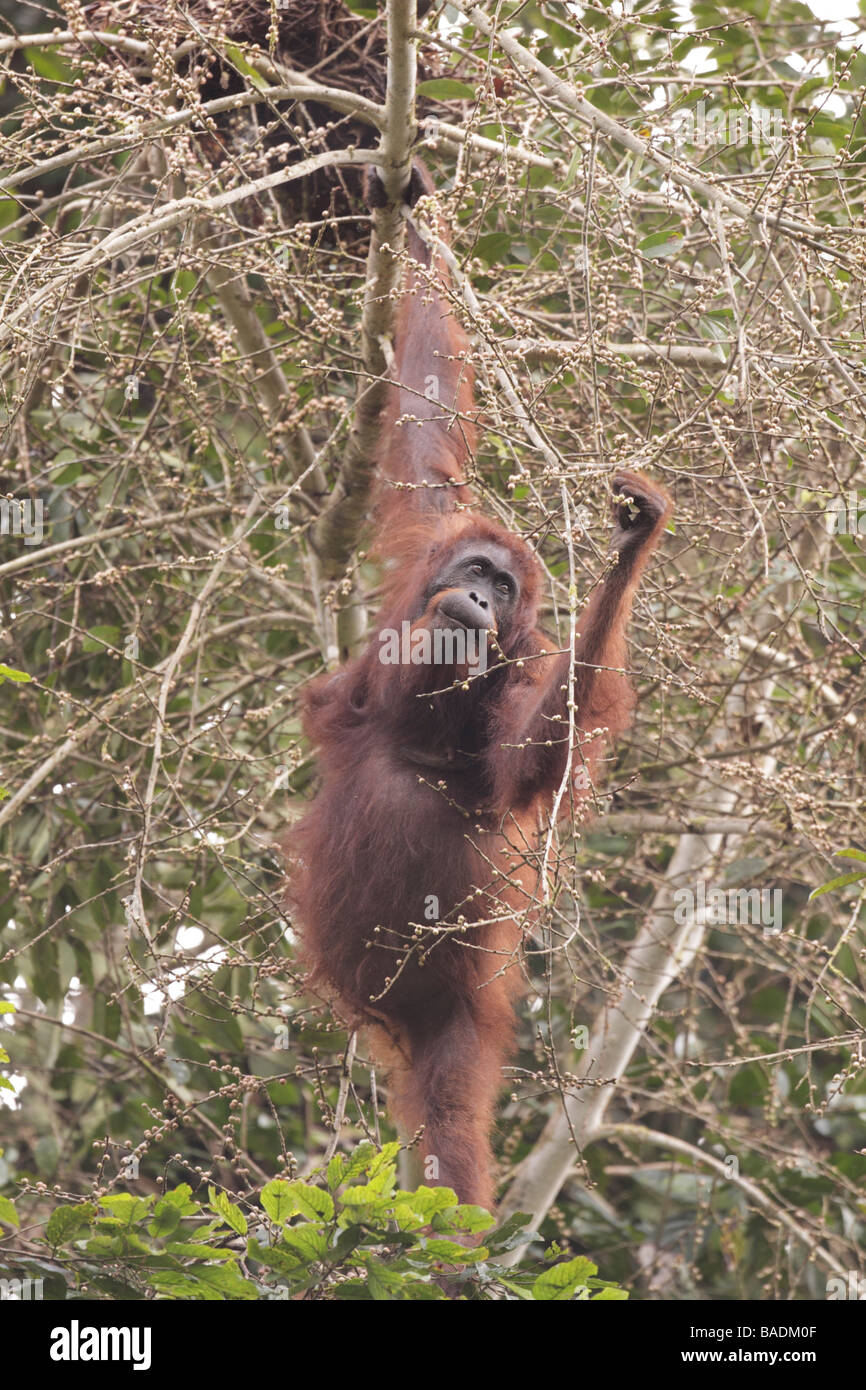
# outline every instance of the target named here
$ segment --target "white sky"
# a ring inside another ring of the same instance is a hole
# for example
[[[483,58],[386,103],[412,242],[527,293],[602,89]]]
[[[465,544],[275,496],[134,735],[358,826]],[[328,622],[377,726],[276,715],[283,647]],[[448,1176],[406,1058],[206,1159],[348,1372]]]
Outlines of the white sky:
[[[850,0],[807,0],[809,7],[818,18],[831,20],[850,19],[856,19],[858,15],[857,6]]]

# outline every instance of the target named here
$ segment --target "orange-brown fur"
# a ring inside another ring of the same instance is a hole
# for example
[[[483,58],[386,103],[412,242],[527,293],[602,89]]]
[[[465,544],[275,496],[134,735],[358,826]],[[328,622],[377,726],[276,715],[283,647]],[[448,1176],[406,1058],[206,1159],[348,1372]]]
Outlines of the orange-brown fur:
[[[385,591],[376,634],[361,657],[313,685],[306,701],[306,730],[318,749],[321,788],[292,840],[293,897],[314,979],[327,988],[347,1023],[368,1027],[374,1050],[390,1072],[390,1107],[408,1134],[423,1127],[422,1155],[438,1162],[438,1181],[454,1188],[462,1201],[493,1204],[489,1135],[502,1067],[512,1040],[514,999],[520,988],[519,948],[536,889],[536,844],[539,824],[552,805],[567,765],[567,659],[536,626],[541,578],[539,564],[525,542],[476,510],[466,478],[475,447],[473,384],[465,334],[447,304],[448,278],[444,264],[410,231],[411,271],[397,321],[395,383],[384,438],[377,544],[385,565]],[[379,630],[431,621],[429,587],[456,546],[466,540],[504,547],[520,587],[520,608],[502,639],[505,659],[474,680],[441,667],[389,666],[379,661]],[[577,751],[573,767],[594,767],[606,742],[630,720],[633,698],[625,674],[625,628],[634,589],[665,525],[669,503],[663,491],[636,474],[621,474],[615,484],[635,496],[641,517],[629,530],[619,509],[614,544],[620,557],[580,618],[574,680],[578,731],[607,730]],[[423,394],[430,375],[439,377],[438,402]],[[429,175],[417,165],[415,177],[429,191]],[[398,423],[408,413],[424,421]]]

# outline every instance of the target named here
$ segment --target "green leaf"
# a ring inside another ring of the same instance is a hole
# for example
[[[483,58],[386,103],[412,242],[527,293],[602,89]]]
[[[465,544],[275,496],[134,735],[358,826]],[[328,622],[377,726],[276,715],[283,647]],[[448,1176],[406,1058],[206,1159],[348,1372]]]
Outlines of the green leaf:
[[[51,81],[61,83],[66,83],[70,81],[71,73],[69,68],[58,55],[56,49],[32,46],[24,48],[24,55],[27,61],[38,75]]]
[[[289,1182],[283,1179],[278,1179],[269,1183],[263,1188],[260,1199],[263,1207],[271,1221],[275,1224],[281,1225],[292,1217],[296,1211]]]
[[[571,1299],[578,1288],[585,1286],[588,1279],[597,1273],[597,1266],[585,1257],[579,1256],[543,1272],[535,1281],[532,1287],[533,1297],[541,1301],[566,1301]]]
[[[498,1277],[497,1282],[512,1292],[520,1299],[526,1301],[533,1301],[533,1295],[531,1291],[509,1279]]]
[[[16,682],[29,682],[33,678],[29,674],[10,667],[0,662],[0,683],[6,680],[10,680]]]
[[[848,873],[838,877],[813,890],[810,894],[808,901],[811,901],[824,894],[833,890],[838,889],[863,880],[866,876],[866,870]]]
[[[110,625],[98,625],[91,629],[89,634],[82,642],[82,651],[90,653],[103,652],[107,646],[117,647],[120,635],[119,626]]]
[[[404,1276],[397,1270],[376,1259],[370,1258],[368,1262],[367,1273],[367,1285],[374,1301],[387,1301],[393,1298],[395,1294],[400,1298],[404,1283]]]
[[[4,1222],[17,1228],[20,1226],[20,1221],[12,1200],[4,1196],[0,1195],[0,1221]]]
[[[472,1233],[476,1233],[487,1230],[495,1225],[495,1217],[483,1207],[469,1204],[461,1204],[454,1213],[453,1224],[457,1229]]]
[[[329,1245],[327,1236],[320,1226],[312,1223],[303,1223],[289,1228],[284,1231],[278,1247],[297,1252],[306,1264],[327,1258],[329,1254]]]
[[[768,1080],[762,1068],[756,1063],[749,1063],[738,1069],[736,1075],[731,1080],[729,1090],[729,1099],[734,1105],[754,1106],[763,1104],[767,1094]],[[670,1179],[665,1178],[666,1190]]]
[[[150,1211],[150,1201],[127,1193],[122,1193],[104,1196],[99,1199],[99,1205],[107,1210],[111,1217],[127,1226],[131,1226]]]
[[[431,1238],[426,1241],[424,1250],[413,1253],[413,1259],[416,1255],[429,1256],[439,1261],[461,1265],[481,1261],[488,1258],[489,1252],[484,1246],[470,1247],[463,1246],[457,1242],[442,1238]]]
[[[182,1183],[164,1193],[157,1206],[157,1211],[165,1202],[175,1207],[184,1215],[196,1214],[199,1210],[199,1205],[192,1197],[192,1190],[189,1184]]]
[[[153,1237],[164,1238],[176,1230],[182,1219],[181,1213],[175,1204],[167,1203],[163,1197],[156,1205],[153,1218],[148,1227],[149,1232]]]
[[[364,1139],[356,1148],[353,1153],[347,1160],[344,1175],[344,1182],[368,1170],[370,1165],[377,1155],[377,1148],[369,1141]]]
[[[232,1263],[227,1265],[203,1265],[179,1273],[155,1271],[150,1274],[151,1282],[157,1291],[169,1297],[202,1301],[221,1301],[226,1299],[255,1300],[259,1297],[255,1284],[241,1274],[236,1264]]]
[[[61,1245],[77,1235],[91,1224],[96,1214],[96,1207],[90,1203],[61,1206],[53,1211],[46,1225],[45,1238],[51,1246]]]
[[[493,232],[482,236],[478,240],[474,249],[476,254],[489,265],[509,260],[511,256],[511,236],[504,232]]]
[[[365,1238],[366,1234],[363,1227],[357,1225],[346,1228],[342,1231],[336,1241],[330,1246],[328,1257],[333,1264],[342,1261],[358,1247]]]
[[[521,1212],[515,1212],[499,1227],[488,1237],[486,1243],[491,1251],[500,1251],[512,1248],[517,1245],[526,1243],[533,1238],[534,1233],[531,1229],[532,1215]]]
[[[328,1222],[333,1220],[335,1212],[334,1201],[330,1194],[322,1188],[297,1180],[290,1184],[295,1205],[295,1210],[305,1217],[310,1220],[323,1219]]]
[[[226,1265],[208,1266],[196,1269],[195,1274],[199,1283],[209,1287],[216,1292],[228,1298],[249,1301],[257,1300],[258,1294],[254,1283],[243,1276],[235,1262]]]
[[[248,1230],[248,1223],[242,1211],[236,1204],[232,1203],[226,1194],[209,1187],[210,1206],[230,1227],[238,1233],[245,1236]]]
[[[476,90],[467,84],[454,78],[436,78],[419,83],[417,89],[419,95],[445,100],[452,99],[474,99],[476,95]]]
[[[335,1297],[340,1301],[371,1301],[371,1295],[366,1283],[358,1279],[350,1279],[338,1285],[334,1292]]]
[[[330,1194],[323,1189],[298,1181],[290,1182],[280,1179],[267,1184],[261,1195],[261,1202],[270,1219],[276,1224],[283,1225],[294,1215],[300,1214],[309,1219],[321,1218],[330,1222],[334,1215],[334,1202]]]
[[[178,1241],[176,1242],[167,1242],[164,1248],[166,1252],[179,1258],[188,1258],[222,1262],[222,1261],[236,1259],[236,1254],[232,1250],[220,1247],[210,1246],[204,1243],[188,1241]]]
[[[381,1175],[387,1167],[393,1166],[402,1146],[398,1141],[391,1141],[382,1146],[381,1151],[375,1155],[369,1166],[370,1177]]]
[[[639,247],[645,257],[650,259],[667,258],[682,249],[682,235],[678,233],[665,233],[654,233],[639,243]]]
[[[370,1206],[380,1203],[384,1204],[386,1200],[379,1189],[372,1184],[364,1184],[348,1187],[342,1192],[340,1200],[343,1205],[348,1207],[365,1206]]]
[[[83,471],[83,463],[79,460],[70,463],[61,467],[57,471],[52,474],[52,483],[58,486],[64,486],[74,482],[79,478]]]
[[[230,43],[225,45],[226,54],[235,66],[240,74],[247,78],[253,87],[259,90],[264,90],[271,84],[253,68],[236,45]]]
[[[396,1196],[399,1201],[409,1207],[425,1221],[429,1221],[435,1214],[457,1207],[456,1193],[451,1189],[443,1187],[431,1188],[421,1184],[414,1192],[399,1191]]]
[[[334,1155],[329,1162],[327,1166],[326,1175],[327,1182],[329,1187],[332,1191],[337,1189],[342,1182],[345,1169],[345,1164],[343,1158],[339,1155]]]

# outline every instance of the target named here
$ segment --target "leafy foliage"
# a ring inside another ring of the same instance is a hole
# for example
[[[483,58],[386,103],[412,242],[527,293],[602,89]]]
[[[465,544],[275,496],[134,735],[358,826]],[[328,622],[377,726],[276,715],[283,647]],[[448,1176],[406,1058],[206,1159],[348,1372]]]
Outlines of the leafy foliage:
[[[324,1186],[301,1180],[273,1180],[261,1190],[259,1208],[243,1208],[211,1185],[204,1203],[186,1182],[148,1199],[124,1192],[54,1208],[30,1256],[4,1270],[0,1255],[0,1278],[40,1278],[51,1267],[48,1296],[76,1298],[225,1300],[290,1299],[353,1301],[486,1300],[591,1301],[627,1298],[626,1291],[596,1277],[597,1267],[586,1258],[559,1261],[557,1247],[548,1252],[549,1267],[523,1269],[505,1276],[495,1265],[496,1256],[529,1238],[523,1217],[492,1231],[495,1219],[479,1207],[460,1205],[450,1189],[425,1187],[407,1192],[396,1187],[396,1142],[379,1151],[367,1142],[350,1154],[330,1160]],[[20,1220],[11,1201],[0,1197],[0,1221],[17,1227]],[[57,1260],[63,1258],[69,1284],[56,1279]],[[473,1243],[487,1231],[483,1245]]]
[[[279,845],[309,796],[315,774],[297,720],[296,694],[331,660],[329,617],[343,603],[372,610],[379,578],[362,543],[347,573],[323,580],[309,535],[346,452],[358,383],[367,223],[347,169],[327,186],[247,186],[339,144],[345,114],[326,105],[263,98],[260,50],[215,31],[197,47],[184,5],[149,3],[123,29],[125,46],[32,38],[42,12],[27,6],[27,33],[0,36],[2,548],[0,566],[4,764],[0,792],[0,992],[1,1065],[0,1259],[41,1263],[51,1288],[156,1291],[151,1275],[219,1293],[314,1275],[332,1297],[342,1281],[365,1297],[415,1250],[399,1284],[435,1290],[426,1240],[454,1241],[463,1218],[436,1212],[436,1235],[420,1234],[411,1202],[344,1199],[373,1175],[327,1184],[283,1225],[259,1201],[290,1207],[338,1126],[339,1151],[394,1138],[362,1043],[339,1111],[347,1037],[326,1006],[305,992]],[[430,123],[425,147],[478,309],[467,310],[486,430],[476,466],[488,506],[537,545],[549,577],[547,624],[568,643],[571,575],[581,597],[596,583],[607,538],[608,478],[619,465],[650,467],[676,493],[677,521],[638,603],[629,662],[641,694],[635,725],[610,762],[593,824],[550,837],[544,944],[532,944],[519,1042],[497,1122],[501,1176],[524,1171],[550,1118],[609,1082],[604,1070],[575,1081],[595,1034],[643,991],[628,950],[647,921],[668,921],[684,849],[709,848],[708,885],[781,893],[779,931],[756,918],[703,923],[699,950],[672,978],[612,1096],[607,1129],[582,1151],[538,1237],[565,1252],[541,1287],[553,1290],[584,1252],[638,1298],[823,1298],[828,1259],[860,1269],[866,1242],[864,888],[858,849],[849,875],[832,866],[839,847],[862,845],[866,497],[863,489],[866,79],[861,20],[830,24],[798,0],[579,8],[509,2],[492,8],[505,28],[493,41],[450,11],[425,16],[440,67],[428,99],[461,133],[460,158]],[[567,105],[504,55],[502,32],[553,69],[575,99]],[[188,1186],[175,1244],[216,1246],[220,1257],[170,1252],[171,1193]],[[493,1263],[464,1254],[453,1278],[476,1297]],[[32,1224],[78,1222],[84,1225],[54,1249],[27,1236]],[[311,1253],[351,1232],[359,1241],[326,1275]],[[629,145],[575,114],[578,99],[631,133]],[[258,1262],[244,1244],[265,1219],[281,1230],[254,1237],[288,1272]],[[13,504],[40,502],[42,535],[28,537]],[[70,0],[57,27],[79,26],[80,8]],[[509,1295],[530,1291],[511,1270]]]

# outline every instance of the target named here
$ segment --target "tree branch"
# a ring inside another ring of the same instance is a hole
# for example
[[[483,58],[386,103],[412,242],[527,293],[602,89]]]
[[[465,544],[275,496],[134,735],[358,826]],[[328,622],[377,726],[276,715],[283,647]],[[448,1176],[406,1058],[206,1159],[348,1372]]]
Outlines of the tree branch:
[[[400,280],[399,250],[403,237],[402,199],[409,178],[416,127],[414,111],[416,57],[413,33],[416,23],[416,0],[388,0],[388,82],[383,133],[376,159],[389,202],[372,212],[372,234],[367,263],[365,294],[361,326],[361,352],[364,372],[360,380],[353,424],[337,483],[313,530],[313,544],[326,577],[333,579],[343,576],[350,562],[368,507],[377,461],[382,419],[389,393],[389,363],[385,345],[391,330],[394,295]],[[337,620],[337,643],[341,657],[347,657],[358,643],[365,627],[365,615],[357,604],[342,605]]]
[[[586,124],[658,168],[671,181],[701,196],[712,207],[723,207],[736,216],[763,229],[772,226],[795,238],[806,242],[823,254],[845,259],[838,251],[828,245],[828,234],[832,228],[795,219],[783,214],[773,214],[755,204],[749,206],[720,186],[707,182],[682,160],[676,160],[656,149],[648,139],[640,137],[581,96],[572,84],[559,77],[535,56],[488,18],[480,8],[464,0],[452,0],[453,5],[483,34],[496,42],[508,58],[538,81],[552,97]]]

